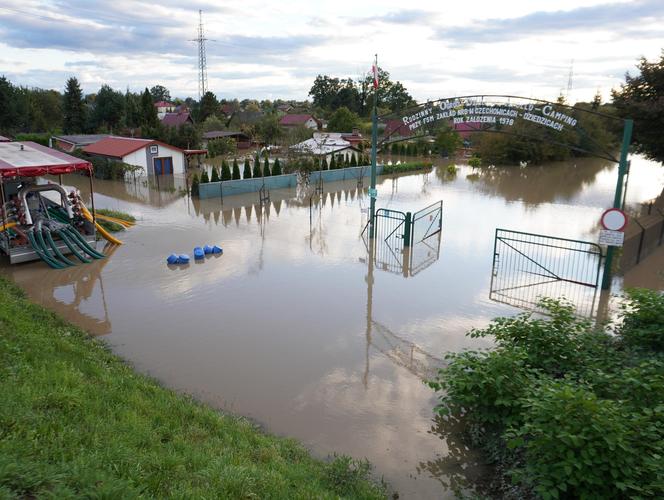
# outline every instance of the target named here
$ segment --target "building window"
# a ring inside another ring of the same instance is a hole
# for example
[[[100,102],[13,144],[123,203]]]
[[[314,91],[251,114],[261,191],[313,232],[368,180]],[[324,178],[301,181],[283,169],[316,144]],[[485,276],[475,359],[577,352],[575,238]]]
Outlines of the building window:
[[[153,154],[158,154],[158,146],[156,145],[151,145],[150,148],[150,153]]]

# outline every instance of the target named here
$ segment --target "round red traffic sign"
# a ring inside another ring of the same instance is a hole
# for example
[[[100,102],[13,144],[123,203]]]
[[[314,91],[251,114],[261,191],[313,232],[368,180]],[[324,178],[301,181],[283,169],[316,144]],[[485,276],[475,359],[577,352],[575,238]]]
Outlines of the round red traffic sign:
[[[601,219],[601,223],[604,229],[616,231],[622,231],[627,224],[627,215],[621,210],[616,208],[612,208],[607,210],[602,214]]]

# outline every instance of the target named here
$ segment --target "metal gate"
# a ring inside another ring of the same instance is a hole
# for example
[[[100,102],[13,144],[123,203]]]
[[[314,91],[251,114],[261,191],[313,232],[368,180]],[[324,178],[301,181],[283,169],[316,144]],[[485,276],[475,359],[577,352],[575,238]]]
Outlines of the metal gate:
[[[430,205],[419,211],[414,213],[412,217],[411,246],[424,240],[440,232],[442,228],[442,213],[443,203],[441,199],[440,201]]]
[[[576,305],[577,313],[591,315],[594,307],[596,293],[599,283],[602,256],[601,247],[597,243],[502,229],[496,229],[495,237],[490,298],[502,302],[521,307],[535,308],[541,297],[566,298]]]
[[[376,210],[375,217],[375,237],[377,242],[376,249],[376,263],[379,268],[397,273],[401,273],[404,265],[404,248],[410,241],[411,214],[383,208]]]

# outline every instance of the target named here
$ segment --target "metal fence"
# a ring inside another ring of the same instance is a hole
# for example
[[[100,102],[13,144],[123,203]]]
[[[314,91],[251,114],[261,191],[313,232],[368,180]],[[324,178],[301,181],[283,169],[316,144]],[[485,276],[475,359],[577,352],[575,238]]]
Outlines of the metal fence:
[[[576,306],[577,314],[589,316],[593,314],[598,288],[602,257],[601,247],[596,243],[496,228],[490,294],[492,300],[524,308],[537,309],[538,300],[544,297],[567,299]]]
[[[631,217],[625,230],[625,237],[620,262],[621,271],[625,272],[638,264],[661,245],[664,243],[664,199],[658,198],[657,200],[643,205],[641,209],[641,213],[634,217]]]
[[[442,230],[442,218],[443,202],[440,200],[419,211],[415,212],[412,216],[411,245],[423,241],[432,236],[438,233]]]

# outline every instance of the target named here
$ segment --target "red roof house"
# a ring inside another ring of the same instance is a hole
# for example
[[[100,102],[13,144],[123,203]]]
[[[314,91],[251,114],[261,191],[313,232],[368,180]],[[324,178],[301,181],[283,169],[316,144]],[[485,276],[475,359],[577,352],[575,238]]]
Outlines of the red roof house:
[[[160,118],[162,124],[168,126],[173,127],[177,127],[181,125],[188,124],[193,124],[193,120],[189,112],[171,113],[167,112]]]
[[[304,126],[311,129],[316,129],[320,128],[321,123],[313,115],[309,114],[286,114],[280,119],[279,124],[285,127],[291,127]]]
[[[184,174],[184,150],[155,140],[120,137],[111,136],[83,148],[83,152],[93,155],[119,160],[127,164],[141,167],[144,174]]]

